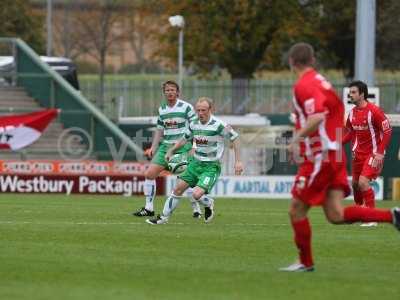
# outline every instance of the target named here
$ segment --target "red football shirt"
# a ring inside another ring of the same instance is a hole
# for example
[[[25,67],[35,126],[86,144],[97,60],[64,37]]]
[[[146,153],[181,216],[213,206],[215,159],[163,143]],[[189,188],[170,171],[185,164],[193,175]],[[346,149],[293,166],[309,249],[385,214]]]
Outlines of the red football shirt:
[[[305,127],[308,116],[318,113],[324,113],[325,117],[324,121],[320,123],[318,129],[300,143],[301,154],[310,157],[314,156],[322,151],[331,150],[339,150],[341,145],[344,115],[344,107],[343,103],[334,90],[331,83],[313,69],[304,73],[294,86],[294,96],[293,101],[296,117],[296,128],[299,129]]]
[[[372,103],[369,102],[364,108],[354,107],[350,112],[346,124],[346,129],[352,134],[352,150],[355,154],[356,157],[365,157],[377,153],[384,154],[385,149],[388,144],[389,143],[392,131],[389,121],[386,116],[380,108]]]

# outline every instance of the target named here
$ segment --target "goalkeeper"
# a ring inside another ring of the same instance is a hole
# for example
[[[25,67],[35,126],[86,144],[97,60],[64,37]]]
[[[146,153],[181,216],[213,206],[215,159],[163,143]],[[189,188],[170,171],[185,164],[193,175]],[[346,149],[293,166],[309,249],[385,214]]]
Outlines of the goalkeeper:
[[[236,175],[240,175],[243,170],[243,166],[240,160],[238,134],[228,125],[211,114],[213,107],[213,102],[210,98],[200,97],[196,104],[196,110],[198,118],[189,124],[189,132],[171,148],[166,152],[165,159],[168,161],[175,151],[187,143],[192,137],[195,150],[193,159],[189,163],[188,167],[179,177],[176,185],[172,193],[166,200],[162,214],[153,219],[146,219],[147,223],[155,225],[167,223],[170,216],[177,206],[185,190],[191,186],[193,189],[193,198],[200,202],[204,207],[204,219],[207,224],[214,218],[214,200],[207,195],[215,184],[221,172],[221,159],[223,155],[225,138],[228,138],[233,145],[235,157],[235,162],[234,167]]]
[[[166,81],[163,85],[163,92],[166,98],[166,102],[162,103],[159,108],[159,116],[157,122],[157,129],[154,136],[151,147],[147,152],[148,157],[152,158],[150,166],[145,172],[144,192],[145,198],[145,206],[133,213],[133,215],[139,217],[154,216],[154,200],[156,193],[156,179],[163,170],[168,169],[168,164],[164,157],[168,148],[174,145],[184,134],[187,130],[189,124],[196,116],[192,105],[178,98],[180,90],[178,84],[173,81]],[[192,198],[193,218],[201,218],[201,211],[198,202]],[[192,147],[192,143],[184,143],[177,151],[177,153],[185,153],[190,151]]]

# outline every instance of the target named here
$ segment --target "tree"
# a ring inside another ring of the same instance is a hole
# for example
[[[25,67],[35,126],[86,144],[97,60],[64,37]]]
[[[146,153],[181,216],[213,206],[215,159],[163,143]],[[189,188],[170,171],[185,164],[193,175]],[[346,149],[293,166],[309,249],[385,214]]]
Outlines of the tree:
[[[123,29],[120,25],[126,13],[125,9],[126,9],[125,1],[119,0],[104,0],[100,1],[94,0],[86,0],[88,1],[81,2],[80,13],[75,15],[74,22],[78,23],[76,29],[81,31],[80,32],[81,39],[79,41],[79,46],[87,53],[97,60],[99,64],[100,94],[97,103],[100,109],[104,109],[104,78],[105,74],[107,53],[112,49],[114,45],[118,45],[118,42],[125,38],[125,33]]]
[[[36,52],[43,53],[45,48],[44,39],[42,33],[43,24],[44,20],[43,17],[33,11],[29,2],[24,0],[1,0],[0,21],[0,36],[5,37],[17,37],[22,39],[33,48]]]
[[[391,70],[397,69],[400,64],[400,58],[398,54],[398,50],[400,47],[400,21],[399,17],[400,11],[400,2],[397,0],[387,0],[385,1],[377,1],[377,30],[376,35],[377,41],[376,45],[377,61],[377,66],[380,67]]]
[[[53,36],[55,48],[55,52],[59,55],[73,59],[75,59],[86,51],[80,46],[81,42],[80,41],[85,38],[82,35],[81,31],[78,27],[79,23],[75,21],[78,19],[77,15],[81,16],[81,12],[82,4],[78,2],[67,1],[67,2],[59,4],[57,8],[53,12],[52,25],[53,23]]]
[[[346,2],[346,9],[343,9],[343,0],[320,0],[319,8],[321,13],[316,29],[322,41],[323,49],[328,49],[324,51],[324,60],[321,60],[325,67],[338,68],[344,70],[346,78],[353,78],[354,74],[355,46],[356,3],[356,1],[350,1]]]
[[[183,15],[185,19],[185,60],[186,64],[192,63],[203,72],[208,72],[216,66],[227,69],[233,80],[233,88],[232,92],[233,104],[236,113],[243,113],[242,105],[248,98],[248,79],[252,78],[255,71],[260,64],[277,31],[299,7],[298,0],[281,1],[277,0],[234,0],[230,1],[220,0],[209,1],[205,0],[171,1],[165,0],[162,3],[167,16],[178,14]],[[176,51],[177,31],[169,30],[167,34],[159,39],[165,43],[160,53],[175,60],[177,56]]]
[[[145,56],[145,49],[151,42],[151,38],[159,29],[159,27],[155,25],[154,19],[160,16],[154,8],[157,4],[157,0],[148,0],[146,1],[137,1],[129,5],[129,9],[127,9],[126,24],[127,39],[135,55],[136,61],[140,68],[141,73],[144,73],[148,64],[147,59]]]

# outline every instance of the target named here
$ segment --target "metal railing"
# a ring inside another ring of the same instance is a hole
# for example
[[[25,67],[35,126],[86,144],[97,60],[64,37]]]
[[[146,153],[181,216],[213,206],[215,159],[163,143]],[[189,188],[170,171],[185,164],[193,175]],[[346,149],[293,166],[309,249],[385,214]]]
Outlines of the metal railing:
[[[9,74],[2,74],[6,84],[10,86],[16,86],[23,87],[27,93],[39,103],[43,107],[52,107],[61,108],[60,119],[66,128],[76,128],[76,127],[88,134],[94,145],[94,149],[97,157],[101,158],[110,156],[107,137],[115,138],[117,142],[125,144],[129,150],[133,153],[133,157],[144,154],[142,149],[136,145],[132,139],[128,136],[101,111],[92,103],[85,98],[56,72],[45,63],[39,57],[26,43],[19,39],[9,38],[0,38],[0,54],[5,55],[11,55],[13,62],[10,70],[5,70]]]
[[[233,84],[231,80],[218,80],[214,81],[196,80],[186,80],[183,85],[182,98],[193,104],[199,96],[207,96],[214,99],[218,114],[256,113],[263,114],[273,114],[286,113],[291,110],[293,80],[251,80],[243,84]],[[119,109],[124,117],[151,116],[156,114],[159,103],[164,100],[161,89],[162,81],[158,80],[114,80],[105,81],[105,106],[104,110],[107,115],[114,117],[118,115]],[[386,113],[400,113],[400,80],[398,81],[386,81],[378,82],[376,86],[380,88],[380,104]],[[99,97],[100,89],[98,81],[90,80],[81,80],[81,89],[83,94],[93,102]],[[332,82],[341,97],[342,90],[347,84],[343,81]],[[235,102],[235,92],[244,96]]]

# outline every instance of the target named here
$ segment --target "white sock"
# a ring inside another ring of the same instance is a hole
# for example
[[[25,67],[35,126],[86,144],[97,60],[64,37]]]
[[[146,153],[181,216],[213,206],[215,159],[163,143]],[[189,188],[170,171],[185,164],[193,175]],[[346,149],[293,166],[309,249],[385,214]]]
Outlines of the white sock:
[[[197,212],[201,214],[201,209],[199,203],[199,201],[195,199],[192,197],[191,196],[190,200],[193,211],[193,212]]]
[[[200,203],[206,207],[212,207],[214,203],[214,199],[213,199],[210,197],[206,195],[203,195],[199,200]]]
[[[150,211],[154,211],[154,204],[153,206],[154,199],[156,192],[156,180],[152,179],[154,180],[145,179],[144,185],[143,187],[144,193],[146,200],[145,209]]]
[[[176,208],[179,203],[179,201],[182,196],[177,196],[172,193],[171,194],[166,200],[164,205],[163,214],[162,212],[163,217],[167,217],[168,218]]]
[[[193,213],[197,212],[201,214],[201,209],[199,203],[199,201],[194,198],[193,197],[193,188],[190,188],[190,187],[186,190],[186,194],[190,199],[191,204],[193,212]]]

